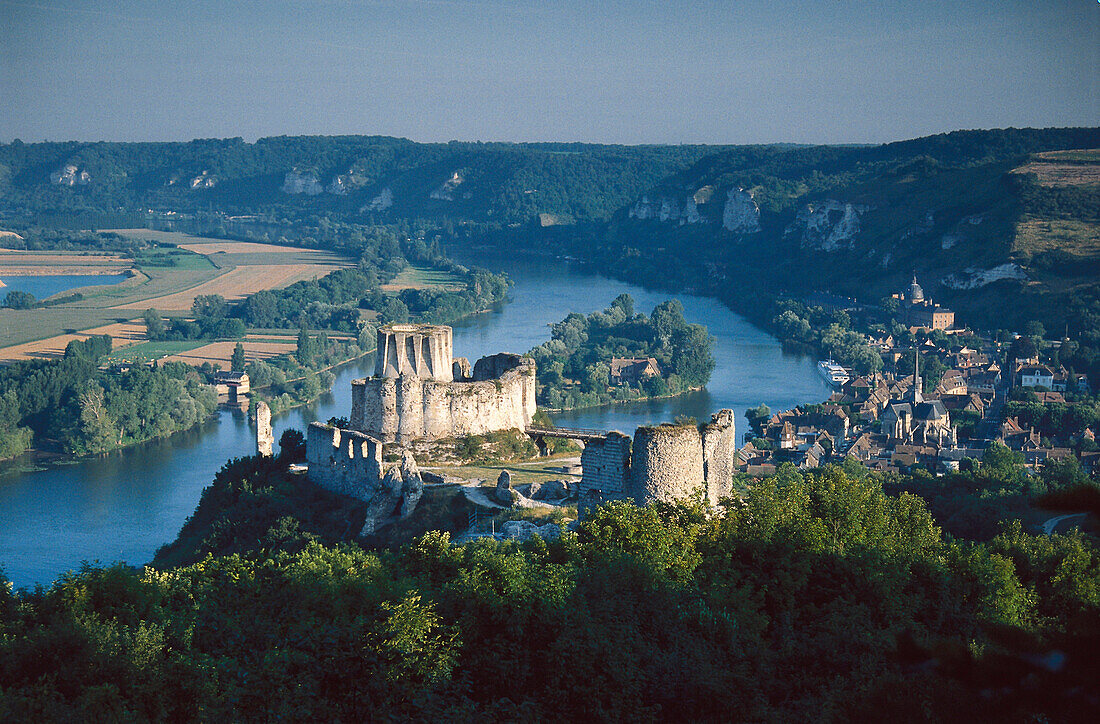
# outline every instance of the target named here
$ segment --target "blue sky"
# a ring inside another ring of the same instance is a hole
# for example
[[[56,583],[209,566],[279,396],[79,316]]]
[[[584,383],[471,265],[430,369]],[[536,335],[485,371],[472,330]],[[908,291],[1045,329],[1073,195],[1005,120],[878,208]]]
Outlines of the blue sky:
[[[364,133],[402,136],[422,141],[475,140],[647,143],[883,142],[962,128],[1100,125],[1100,4],[1095,0],[851,2],[840,0],[754,2],[451,0],[186,1],[0,0],[0,140],[182,140],[205,137]]]

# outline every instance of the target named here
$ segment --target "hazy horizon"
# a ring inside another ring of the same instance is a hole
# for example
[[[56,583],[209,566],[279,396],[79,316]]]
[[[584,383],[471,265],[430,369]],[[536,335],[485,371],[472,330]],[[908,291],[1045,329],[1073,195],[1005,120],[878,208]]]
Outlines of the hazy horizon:
[[[475,0],[344,0],[196,3],[0,0],[0,39],[6,50],[0,61],[0,141],[185,141],[194,139],[296,135],[385,135],[420,141],[578,142],[620,144],[875,144],[964,129],[1100,126],[1100,5],[1092,0],[1033,2],[820,3],[704,2],[677,4],[644,0],[602,3]]]

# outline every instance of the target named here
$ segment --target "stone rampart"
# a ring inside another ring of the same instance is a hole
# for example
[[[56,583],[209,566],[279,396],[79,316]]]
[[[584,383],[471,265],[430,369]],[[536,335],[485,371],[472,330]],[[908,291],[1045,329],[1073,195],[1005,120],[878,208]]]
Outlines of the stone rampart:
[[[617,431],[612,431],[603,439],[596,438],[587,441],[581,455],[582,479],[577,485],[578,502],[581,514],[588,508],[606,501],[628,499],[632,498],[628,485],[628,479],[631,462],[631,438]]]
[[[269,457],[273,456],[273,447],[274,441],[271,420],[271,411],[269,406],[264,401],[259,401],[256,406],[256,438],[257,454],[262,456]]]
[[[382,442],[362,433],[314,422],[310,424],[307,434],[307,449],[308,477],[314,484],[331,491],[368,501],[382,477]]]
[[[631,459],[630,483],[634,499],[640,506],[659,500],[667,501],[697,496],[705,484],[702,441],[699,431],[694,425],[661,425],[641,427],[636,430]]]
[[[710,423],[702,425],[663,425],[638,427],[633,440],[620,432],[609,432],[606,438],[588,440],[581,457],[582,479],[578,486],[581,510],[608,500],[630,499],[642,506],[655,501],[670,501],[704,495],[713,506],[731,493],[736,451],[735,429],[732,411],[727,409],[714,414]]]

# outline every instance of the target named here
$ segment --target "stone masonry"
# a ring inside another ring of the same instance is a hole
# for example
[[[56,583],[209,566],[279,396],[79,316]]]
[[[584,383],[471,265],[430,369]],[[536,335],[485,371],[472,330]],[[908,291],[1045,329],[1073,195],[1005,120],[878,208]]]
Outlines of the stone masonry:
[[[265,402],[259,401],[256,407],[256,440],[257,454],[262,456],[271,457],[273,454],[273,447],[274,443],[271,419],[271,411],[269,406]]]
[[[610,432],[605,438],[588,441],[582,454],[582,480],[578,486],[581,510],[609,500],[628,499],[642,506],[655,501],[670,501],[704,495],[710,504],[716,505],[720,499],[731,494],[736,451],[735,427],[732,410],[725,409],[713,414],[710,422],[699,426],[670,424],[638,427],[633,440],[620,432]]]
[[[523,430],[530,422],[535,412],[535,366],[533,361],[514,354],[498,354],[479,360],[471,369],[466,358],[453,358],[452,328],[440,325],[387,325],[378,330],[378,352],[374,377],[352,381],[351,427],[382,441],[403,443],[418,439],[433,439],[484,433],[515,428]]]

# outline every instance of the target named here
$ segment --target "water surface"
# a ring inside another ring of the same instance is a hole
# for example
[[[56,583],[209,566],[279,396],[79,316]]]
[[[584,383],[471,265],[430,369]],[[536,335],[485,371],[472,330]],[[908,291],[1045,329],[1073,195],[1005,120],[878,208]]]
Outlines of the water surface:
[[[21,291],[30,293],[38,300],[42,300],[59,293],[83,287],[116,284],[128,279],[127,275],[44,275],[42,276],[4,276],[0,280],[5,285],[0,287],[0,298],[4,297],[9,291]]]

